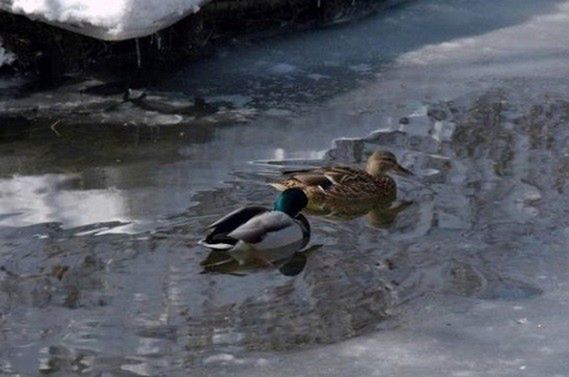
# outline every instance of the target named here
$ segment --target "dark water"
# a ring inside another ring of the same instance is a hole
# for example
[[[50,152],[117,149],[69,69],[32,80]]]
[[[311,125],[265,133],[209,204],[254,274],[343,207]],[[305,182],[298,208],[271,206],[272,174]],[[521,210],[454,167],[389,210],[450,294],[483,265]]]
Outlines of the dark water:
[[[277,66],[290,85],[269,90],[258,76],[259,89],[227,90],[232,109],[222,109],[211,117],[157,121],[159,114],[128,105],[118,112],[107,108],[118,100],[94,97],[93,118],[108,120],[94,123],[75,111],[58,123],[70,108],[48,109],[30,122],[13,118],[3,124],[0,147],[0,371],[7,375],[39,375],[148,376],[241,374],[372,375],[362,364],[388,374],[441,375],[440,364],[454,368],[458,375],[485,375],[472,364],[495,357],[502,363],[501,375],[531,374],[531,352],[548,361],[543,375],[563,375],[564,343],[555,337],[518,338],[522,348],[514,356],[506,345],[512,333],[491,332],[482,324],[472,325],[471,311],[483,322],[513,317],[502,305],[532,311],[514,318],[519,326],[546,318],[558,334],[568,333],[562,319],[547,317],[539,300],[549,299],[560,313],[565,313],[567,276],[569,145],[569,84],[555,37],[564,38],[553,17],[548,50],[536,54],[531,40],[525,40],[527,65],[503,74],[503,45],[512,45],[507,29],[486,40],[486,33],[526,22],[536,10],[529,4],[513,16],[504,4],[495,7],[509,15],[478,26],[482,1],[469,7],[442,2],[421,2],[382,17],[380,25],[420,14],[427,6],[435,16],[447,9],[447,36],[433,31],[425,42],[400,42],[408,47],[391,51],[390,63],[358,61],[359,49],[337,63],[355,76],[329,71],[322,73],[345,85],[343,90],[307,85],[320,93],[310,100],[298,95],[309,93],[290,66]],[[252,203],[270,205],[275,194],[267,184],[286,169],[330,163],[357,164],[378,147],[394,151],[403,165],[417,173],[417,179],[398,179],[399,200],[412,203],[395,212],[373,212],[347,221],[311,216],[313,244],[323,245],[307,256],[303,271],[293,278],[271,268],[252,270],[236,275],[200,273],[207,251],[196,245],[207,224],[236,207]],[[177,105],[172,99],[199,81],[185,75],[151,88],[161,95],[157,102]],[[400,342],[409,335],[421,345],[426,335],[442,349],[447,359],[428,359],[437,345],[424,345],[425,365],[416,368],[413,345]],[[476,42],[458,41],[458,52],[443,43],[441,59],[436,46],[451,38],[463,38],[465,31],[448,16],[458,12],[474,28],[466,34]],[[209,69],[200,67],[208,93],[192,93],[219,97],[224,76],[209,78]],[[325,33],[356,39],[374,26],[371,20],[363,30],[358,25]],[[370,341],[375,354],[393,347],[401,359],[384,358],[380,368],[369,354]],[[355,338],[354,359],[328,345]],[[279,42],[280,52],[303,47],[305,36]],[[14,114],[30,104],[15,101],[2,103],[6,113]],[[495,52],[472,57],[469,43],[479,43]],[[251,55],[274,56],[265,47],[235,56],[245,62]],[[457,329],[472,327],[478,337],[466,336]],[[25,92],[23,102],[47,95]],[[480,310],[490,307],[497,311],[489,318]],[[225,68],[230,76],[234,65],[212,62]],[[544,25],[538,22],[512,34]],[[447,339],[462,339],[456,349]],[[422,58],[430,65],[412,65]],[[487,356],[482,348],[498,349]],[[121,122],[136,113],[134,122]],[[544,346],[533,351],[533,341]]]

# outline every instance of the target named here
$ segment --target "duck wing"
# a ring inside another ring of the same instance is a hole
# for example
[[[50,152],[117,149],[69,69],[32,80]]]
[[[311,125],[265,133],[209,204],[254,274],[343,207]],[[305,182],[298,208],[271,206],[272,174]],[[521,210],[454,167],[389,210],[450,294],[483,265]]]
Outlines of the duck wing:
[[[343,177],[352,174],[353,174],[359,170],[348,167],[338,166],[340,167],[327,167],[315,169],[291,171],[284,173],[289,179],[293,179],[301,183],[306,186],[319,186],[325,189],[329,188],[331,185],[339,183]]]
[[[325,189],[332,185],[334,183],[330,179],[323,174],[319,174],[314,172],[308,172],[306,173],[300,173],[293,176],[292,178],[306,186],[315,186],[315,187],[319,186]]]
[[[211,232],[202,240],[199,243],[204,246],[215,249],[226,250],[232,248],[237,242],[238,240],[227,235],[256,216],[269,211],[269,209],[262,207],[256,206],[254,207],[246,207],[238,209],[230,213],[218,220],[208,226],[207,229],[211,229]]]
[[[370,177],[368,173],[360,169],[349,167],[345,167],[342,166],[338,167],[331,167],[324,170],[323,174],[335,184],[345,184],[349,182],[364,180],[369,180]]]
[[[302,241],[303,237],[302,231],[292,218],[283,212],[275,211],[270,211],[254,217],[227,235],[227,236],[244,242],[248,244],[252,244],[263,249],[272,249],[282,247],[292,243]]]
[[[207,225],[207,229],[216,229],[221,231],[225,231],[229,232],[235,229],[239,226],[245,223],[255,216],[270,210],[266,208],[258,206],[253,206],[251,207],[243,207],[236,210],[219,219],[213,223],[208,226]]]
[[[357,181],[368,181],[371,177],[363,170],[355,168],[343,166],[337,166],[335,167],[326,167],[303,173],[298,173],[293,176],[293,178],[308,186],[321,186],[325,191],[335,185],[340,185]]]

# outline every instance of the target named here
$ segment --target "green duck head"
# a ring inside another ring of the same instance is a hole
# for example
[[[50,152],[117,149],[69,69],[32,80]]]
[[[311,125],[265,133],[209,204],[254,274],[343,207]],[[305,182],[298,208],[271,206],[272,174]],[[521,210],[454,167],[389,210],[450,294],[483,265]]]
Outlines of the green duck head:
[[[306,195],[302,189],[296,188],[290,188],[280,193],[277,197],[274,203],[274,210],[277,211],[283,212],[287,214],[292,217],[296,217],[303,208],[305,208],[308,203],[308,199]]]
[[[394,154],[388,151],[382,150],[378,150],[373,153],[369,158],[367,164],[366,170],[370,175],[375,176],[383,175],[390,171],[403,175],[413,175],[413,173],[399,164]]]

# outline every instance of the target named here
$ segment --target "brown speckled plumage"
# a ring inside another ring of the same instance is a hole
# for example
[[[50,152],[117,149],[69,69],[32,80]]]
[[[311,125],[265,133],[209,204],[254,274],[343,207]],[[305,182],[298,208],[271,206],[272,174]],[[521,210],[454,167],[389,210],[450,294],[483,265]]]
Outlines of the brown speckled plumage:
[[[400,166],[392,153],[385,151],[377,151],[369,158],[366,171],[350,167],[339,166],[335,167],[328,167],[293,173],[286,179],[272,185],[281,191],[287,188],[296,187],[303,189],[311,201],[319,202],[324,201],[333,201],[342,202],[375,200],[382,201],[392,201],[396,199],[396,182],[385,173],[390,170],[405,174],[412,174],[408,170]]]

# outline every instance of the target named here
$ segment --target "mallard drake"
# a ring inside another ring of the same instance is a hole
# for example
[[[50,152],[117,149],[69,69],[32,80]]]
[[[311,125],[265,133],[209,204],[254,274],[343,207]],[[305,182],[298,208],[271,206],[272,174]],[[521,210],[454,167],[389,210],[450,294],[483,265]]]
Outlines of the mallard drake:
[[[290,253],[289,256],[307,245],[310,238],[310,226],[307,220],[300,212],[308,204],[308,199],[302,189],[292,188],[281,192],[276,199],[272,210],[264,207],[245,207],[232,212],[208,226],[210,233],[198,243],[213,250],[223,251],[231,256],[241,264],[245,264],[253,261],[259,264],[270,266],[272,260],[283,258],[283,254]]]
[[[346,202],[375,200],[380,201],[393,201],[396,197],[396,182],[386,174],[389,170],[404,175],[414,175],[410,171],[399,164],[394,154],[388,151],[378,150],[368,158],[366,170],[343,166],[326,167],[310,170],[297,171],[285,173],[288,178],[280,182],[270,184],[280,191],[295,187],[303,190],[311,202],[309,208],[311,208],[314,202],[329,201]]]

